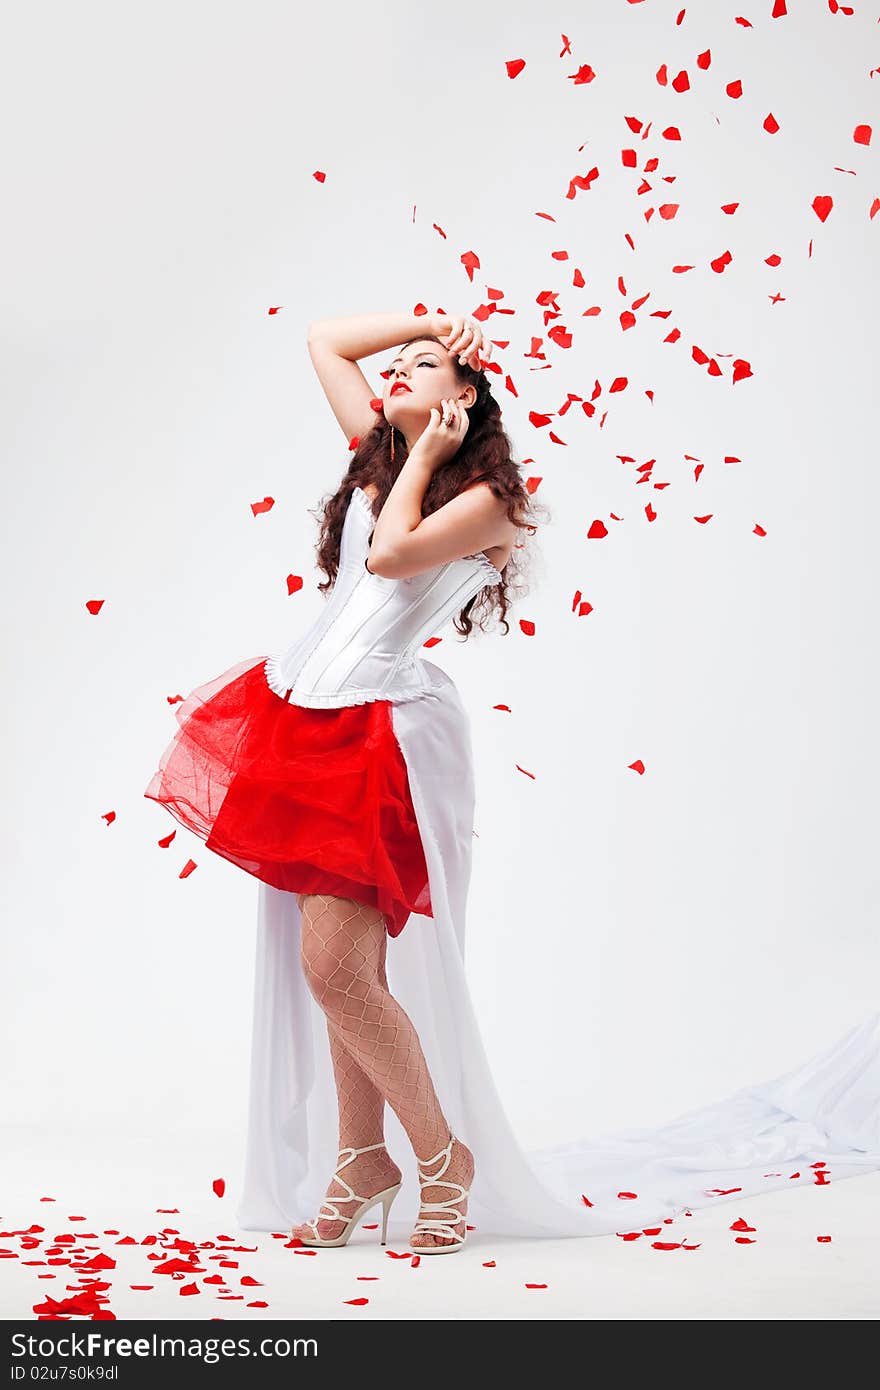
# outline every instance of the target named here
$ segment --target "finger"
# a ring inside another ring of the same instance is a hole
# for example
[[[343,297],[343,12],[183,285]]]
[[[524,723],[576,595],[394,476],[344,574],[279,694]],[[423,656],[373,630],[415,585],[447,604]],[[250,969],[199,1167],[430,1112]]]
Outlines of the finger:
[[[461,354],[463,361],[473,345],[475,329],[474,325],[458,319],[458,330],[453,338],[447,346],[451,355]]]
[[[458,349],[460,353],[460,360],[463,362],[469,358],[474,349],[478,344],[480,334],[479,328],[472,324],[467,324],[463,331],[461,342]]]
[[[479,354],[483,344],[482,332],[478,326],[472,327],[472,334],[470,343],[465,348],[463,354],[464,358],[475,370],[479,370]]]
[[[446,344],[447,349],[451,354],[455,352],[462,335],[464,324],[462,316],[451,316],[451,321],[452,327],[450,331],[449,339]]]

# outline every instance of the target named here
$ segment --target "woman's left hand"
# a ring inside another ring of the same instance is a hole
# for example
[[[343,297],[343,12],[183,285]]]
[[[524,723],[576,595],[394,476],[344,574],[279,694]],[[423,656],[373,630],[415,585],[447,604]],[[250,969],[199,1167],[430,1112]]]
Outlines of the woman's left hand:
[[[420,454],[427,458],[433,469],[440,467],[458,451],[466,435],[469,425],[469,417],[465,407],[453,398],[443,398],[440,407],[431,407],[429,423],[416,442]]]

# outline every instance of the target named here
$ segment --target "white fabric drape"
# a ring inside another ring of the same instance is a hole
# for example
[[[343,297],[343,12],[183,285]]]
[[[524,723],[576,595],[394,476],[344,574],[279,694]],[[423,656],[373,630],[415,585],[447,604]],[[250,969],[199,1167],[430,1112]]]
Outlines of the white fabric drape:
[[[739,1090],[716,1104],[699,1108],[661,1127],[625,1130],[536,1151],[523,1152],[496,1091],[467,984],[464,961],[466,901],[470,876],[474,804],[473,763],[469,720],[452,679],[434,663],[424,663],[431,673],[431,692],[392,707],[393,726],[407,765],[413,802],[425,850],[434,918],[412,915],[400,936],[388,941],[388,984],[416,1028],[450,1127],[473,1150],[477,1168],[466,1219],[476,1233],[525,1237],[587,1236],[643,1227],[678,1212],[817,1179],[812,1163],[825,1163],[833,1180],[880,1168],[880,1012],[862,1021],[834,1045],[785,1076]],[[281,1231],[316,1214],[337,1161],[337,1104],[325,1017],[308,989],[299,958],[300,918],[297,897],[260,882],[248,1125],[244,1179],[236,1216],[243,1229]],[[409,1232],[417,1216],[419,1192],[411,1146],[395,1114],[385,1107],[388,1148],[405,1176],[388,1228]],[[620,1199],[620,1191],[636,1193],[636,1199]]]

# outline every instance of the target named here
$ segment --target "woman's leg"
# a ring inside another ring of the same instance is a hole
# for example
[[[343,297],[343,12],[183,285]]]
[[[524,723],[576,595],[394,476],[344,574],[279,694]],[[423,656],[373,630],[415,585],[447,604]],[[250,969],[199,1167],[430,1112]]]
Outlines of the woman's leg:
[[[328,1015],[326,1021],[338,1100],[338,1145],[340,1152],[346,1148],[362,1148],[384,1143],[384,1098],[343,1042],[339,1027]],[[364,1196],[381,1191],[399,1181],[403,1175],[384,1147],[359,1155],[343,1168],[343,1175],[355,1192]],[[346,1198],[346,1190],[334,1176],[326,1192],[328,1202],[333,1202],[345,1218],[357,1204]],[[334,1239],[343,1233],[346,1221],[321,1216],[315,1224],[320,1239]],[[309,1237],[314,1234],[310,1227],[295,1226],[292,1234]]]
[[[381,1143],[382,1112],[377,1097],[387,1101],[397,1114],[418,1158],[426,1160],[438,1153],[450,1139],[450,1128],[442,1112],[416,1031],[408,1015],[388,990],[385,968],[387,937],[385,919],[378,910],[350,899],[318,894],[300,895],[302,919],[301,960],[311,992],[327,1016],[332,1048],[340,1045],[337,1087],[340,1079],[340,1137],[343,1115],[362,1117],[375,1137],[364,1142]],[[381,1149],[355,1158],[343,1172],[354,1190],[365,1195],[389,1185],[389,1181],[369,1181],[370,1171],[364,1160],[387,1157]],[[473,1174],[473,1157],[464,1143],[454,1143],[447,1177],[468,1187]],[[445,1200],[452,1190],[440,1184],[423,1188],[424,1201]],[[412,1245],[445,1243],[441,1234],[416,1233]],[[339,1222],[328,1222],[328,1238],[342,1230]],[[355,1071],[345,1062],[344,1051],[356,1064]],[[342,1141],[363,1148],[363,1144],[349,1139]],[[463,1235],[463,1222],[454,1227]],[[326,1234],[319,1222],[319,1235]]]

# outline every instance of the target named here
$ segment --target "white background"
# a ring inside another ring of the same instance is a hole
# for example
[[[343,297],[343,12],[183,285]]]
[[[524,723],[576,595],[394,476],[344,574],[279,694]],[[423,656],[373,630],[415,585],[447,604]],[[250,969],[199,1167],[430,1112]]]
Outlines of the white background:
[[[818,0],[775,22],[768,3],[750,8],[751,30],[714,5],[643,4],[438,6],[166,3],[23,6],[8,23],[0,88],[4,124],[3,341],[5,684],[3,1115],[19,1152],[95,1153],[112,1140],[138,1146],[145,1171],[182,1153],[233,1174],[244,1146],[257,883],[180,828],[169,850],[156,846],[177,824],[142,793],[176,726],[168,701],[244,659],[283,649],[319,610],[315,508],[344,475],[348,450],[307,359],[306,326],[312,318],[427,306],[471,314],[498,288],[510,313],[487,326],[517,393],[496,387],[516,456],[553,514],[534,556],[531,593],[510,614],[512,632],[459,642],[450,626],[428,655],[455,678],[472,718],[479,795],[466,957],[499,1091],[527,1148],[626,1125],[652,1124],[798,1065],[878,1006],[876,632],[878,219],[868,213],[880,189],[876,149],[853,144],[853,127],[877,120],[876,25],[869,13],[836,17]],[[555,294],[572,348],[548,339],[539,294]],[[692,91],[680,95],[654,79],[660,64],[689,70]],[[569,391],[589,400],[598,381],[597,415],[557,414]],[[361,364],[378,395],[390,350]],[[562,447],[528,422],[530,411],[550,412]],[[635,329],[620,331],[619,313],[645,294]],[[600,177],[568,200],[569,181],[596,166]],[[692,360],[693,346],[718,357],[720,378]],[[835,198],[824,226],[810,208],[819,193]],[[732,386],[733,359],[747,359],[755,375]],[[482,262],[471,285],[459,257],[473,250]],[[626,116],[653,123],[646,141],[629,131]],[[571,612],[576,589],[594,606],[583,619]],[[603,542],[585,538],[596,517],[611,531]],[[527,69],[511,81],[503,63],[521,56]],[[728,249],[734,260],[720,275],[708,263]],[[620,149],[636,148],[639,168],[623,168]],[[645,212],[679,202],[673,221]],[[547,364],[525,356],[539,337]],[[596,81],[571,81],[588,62]],[[288,598],[288,573],[306,582]]]

